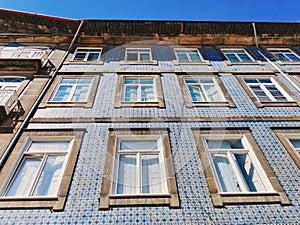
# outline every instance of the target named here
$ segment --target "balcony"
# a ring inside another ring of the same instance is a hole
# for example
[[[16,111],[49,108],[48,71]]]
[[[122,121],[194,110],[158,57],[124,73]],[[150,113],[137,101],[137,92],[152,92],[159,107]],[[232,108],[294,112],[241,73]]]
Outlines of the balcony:
[[[4,119],[11,113],[18,101],[18,97],[16,93],[16,91],[12,90],[0,90],[0,121],[2,121]]]
[[[5,47],[1,49],[0,50],[0,64],[1,72],[4,71],[19,71],[26,72],[24,71],[32,72],[36,72],[45,65],[46,61],[47,63],[48,49],[46,48],[21,48],[19,47],[15,48],[11,48]]]

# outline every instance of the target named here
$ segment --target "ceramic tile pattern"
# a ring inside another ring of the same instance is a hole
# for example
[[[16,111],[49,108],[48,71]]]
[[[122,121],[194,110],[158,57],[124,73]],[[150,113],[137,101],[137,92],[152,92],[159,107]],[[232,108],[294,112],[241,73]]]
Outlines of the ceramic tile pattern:
[[[38,118],[90,118],[92,122],[94,118],[155,118],[176,117],[179,122],[160,122],[151,121],[147,123],[138,122],[130,123],[116,123],[112,122],[104,123],[32,123],[27,127],[40,129],[49,128],[59,129],[64,128],[87,128],[84,138],[64,211],[58,212],[42,209],[10,210],[0,210],[0,224],[146,224],[298,224],[300,219],[300,171],[269,127],[300,127],[300,122],[221,122],[217,120],[212,122],[180,122],[182,117],[205,117],[210,118],[251,117],[299,116],[299,107],[274,107],[256,108],[233,74],[224,72],[235,70],[272,70],[271,66],[264,61],[265,65],[250,65],[228,66],[223,62],[214,48],[207,47],[204,50],[212,65],[197,65],[175,66],[172,62],[167,45],[157,47],[158,66],[146,65],[119,65],[120,53],[120,47],[111,48],[106,54],[105,64],[101,65],[88,66],[82,65],[65,65],[61,71],[77,68],[96,71],[119,70],[163,70],[161,80],[166,108],[113,108],[117,79],[117,74],[112,71],[105,73],[101,77],[93,108],[53,108],[39,109],[33,117]],[[181,206],[178,210],[167,207],[115,207],[107,211],[100,211],[98,207],[105,159],[107,149],[108,133],[108,128],[154,128],[170,128],[170,140]],[[249,127],[252,134],[291,202],[292,206],[282,206],[278,204],[244,205],[233,205],[222,208],[215,208],[212,204],[209,196],[209,192],[191,128],[196,127],[238,127]],[[237,108],[219,107],[208,107],[186,108],[183,99],[175,70],[181,70],[186,72],[199,70],[204,71],[220,71],[220,78]],[[300,99],[300,93],[282,76],[278,75],[280,80],[293,94],[296,98]],[[292,69],[298,69],[297,65]]]

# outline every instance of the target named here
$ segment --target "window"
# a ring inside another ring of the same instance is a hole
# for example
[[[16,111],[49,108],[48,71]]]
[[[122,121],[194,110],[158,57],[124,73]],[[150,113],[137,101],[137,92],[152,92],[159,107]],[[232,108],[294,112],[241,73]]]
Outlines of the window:
[[[277,136],[294,161],[300,170],[300,131],[299,129],[283,128],[274,128],[274,131]]]
[[[251,135],[250,131],[247,129],[238,130],[233,128],[229,129],[223,128],[209,130],[200,128],[202,129],[194,129],[194,134],[196,138],[200,157],[205,173],[210,192],[211,192],[212,201],[215,206],[224,206],[224,204],[266,203],[278,203],[290,205],[290,202],[280,185],[264,157]]]
[[[258,107],[271,106],[298,106],[297,102],[290,95],[288,90],[281,85],[278,79],[274,76],[260,75],[262,76],[242,76],[236,75],[239,81],[256,106]]]
[[[292,50],[288,49],[275,49],[271,48],[273,49],[268,49],[271,53],[278,61],[285,62],[300,62],[300,57],[295,53]]]
[[[256,159],[251,151],[251,147],[248,142],[244,135],[243,137],[231,137],[227,139],[223,136],[222,139],[215,138],[204,139],[207,151],[212,164],[213,169],[217,182],[220,192],[261,192],[272,191],[272,188],[269,182],[267,182],[267,178],[263,171],[260,167],[260,165],[255,163]]]
[[[173,166],[170,145],[168,137],[168,131],[164,129],[143,130],[141,129],[115,129],[110,131],[108,147],[108,154],[106,158],[105,172],[103,180],[100,201],[100,209],[106,209],[111,206],[126,205],[168,205],[171,207],[179,207],[179,202],[176,183]]]
[[[80,79],[72,78],[62,78],[57,89],[55,93],[51,99],[51,101],[58,102],[86,102],[89,95],[89,94],[93,80],[92,78],[78,78]]]
[[[22,77],[0,77],[0,91],[4,90],[11,91],[17,91],[18,89],[22,84],[22,82],[26,79]]]
[[[115,160],[118,163],[116,171],[114,175],[116,182],[112,192],[114,194],[137,194],[135,195],[144,194],[167,194],[167,187],[165,170],[161,141],[161,137],[157,137],[152,140],[143,137],[132,140],[120,137],[118,138],[118,146]]]
[[[14,174],[11,180],[2,194],[4,196],[14,196],[18,197],[22,196],[26,197],[31,196],[56,196],[59,185],[61,181],[63,171],[65,166],[71,143],[70,141],[32,141],[27,145],[29,145],[24,152],[21,162]]]
[[[247,53],[245,49],[221,49],[222,53],[224,54],[228,61],[232,63],[237,62],[254,62],[254,59],[249,55],[251,54]]]
[[[1,189],[0,208],[52,208],[55,210],[62,210],[64,205],[71,179],[83,134],[84,130],[64,131],[31,131],[29,130],[24,133],[7,162],[3,167],[3,171],[10,171],[9,174],[1,174],[6,177],[5,181]]]
[[[148,78],[150,79],[145,78],[139,79],[125,78],[124,80],[124,84],[123,91],[124,89],[123,97],[123,101],[126,102],[152,102],[156,101],[154,91],[155,93],[154,79],[152,78]]]
[[[115,107],[125,106],[136,107],[148,106],[159,107],[164,107],[164,103],[162,97],[162,92],[159,75],[140,76],[120,75],[119,76],[118,86],[116,96],[116,102]]]
[[[126,48],[125,59],[125,61],[145,61],[147,62],[152,61],[151,49],[149,48]]]
[[[272,78],[244,78],[245,82],[255,95],[260,102],[271,102],[269,101],[282,102],[291,101],[291,99],[280,87]]]
[[[179,80],[182,87],[184,97],[187,107],[198,106],[226,106],[235,107],[233,103],[221,82],[218,76],[197,75],[193,75],[187,76],[179,76]]]
[[[77,48],[75,52],[72,60],[79,61],[85,61],[94,62],[99,61],[101,56],[102,50],[102,48]]]
[[[202,62],[203,60],[202,56],[201,55],[198,50],[199,49],[192,49],[176,48],[178,49],[174,49],[175,55],[176,55],[176,59],[180,62]]]
[[[40,108],[45,107],[77,107],[75,106],[82,107],[92,107],[94,98],[95,96],[100,77],[99,75],[58,75],[55,79],[53,83],[45,97],[42,102],[39,106]]]

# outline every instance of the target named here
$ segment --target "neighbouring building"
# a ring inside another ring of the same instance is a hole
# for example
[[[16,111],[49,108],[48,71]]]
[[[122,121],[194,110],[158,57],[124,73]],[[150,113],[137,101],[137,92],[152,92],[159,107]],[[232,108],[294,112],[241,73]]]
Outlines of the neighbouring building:
[[[0,224],[241,224],[298,224],[300,217],[300,23],[156,21],[81,20],[67,19],[0,9]]]

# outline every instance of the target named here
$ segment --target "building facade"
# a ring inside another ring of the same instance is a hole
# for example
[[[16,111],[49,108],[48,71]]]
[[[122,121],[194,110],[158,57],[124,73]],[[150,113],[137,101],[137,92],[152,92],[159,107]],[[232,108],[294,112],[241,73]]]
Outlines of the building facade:
[[[300,171],[300,109],[300,23],[191,22],[175,21],[127,21],[73,20],[11,11],[1,10],[0,89],[1,118],[0,147],[1,166],[0,175],[0,224],[232,224],[297,224],[300,218]]]

